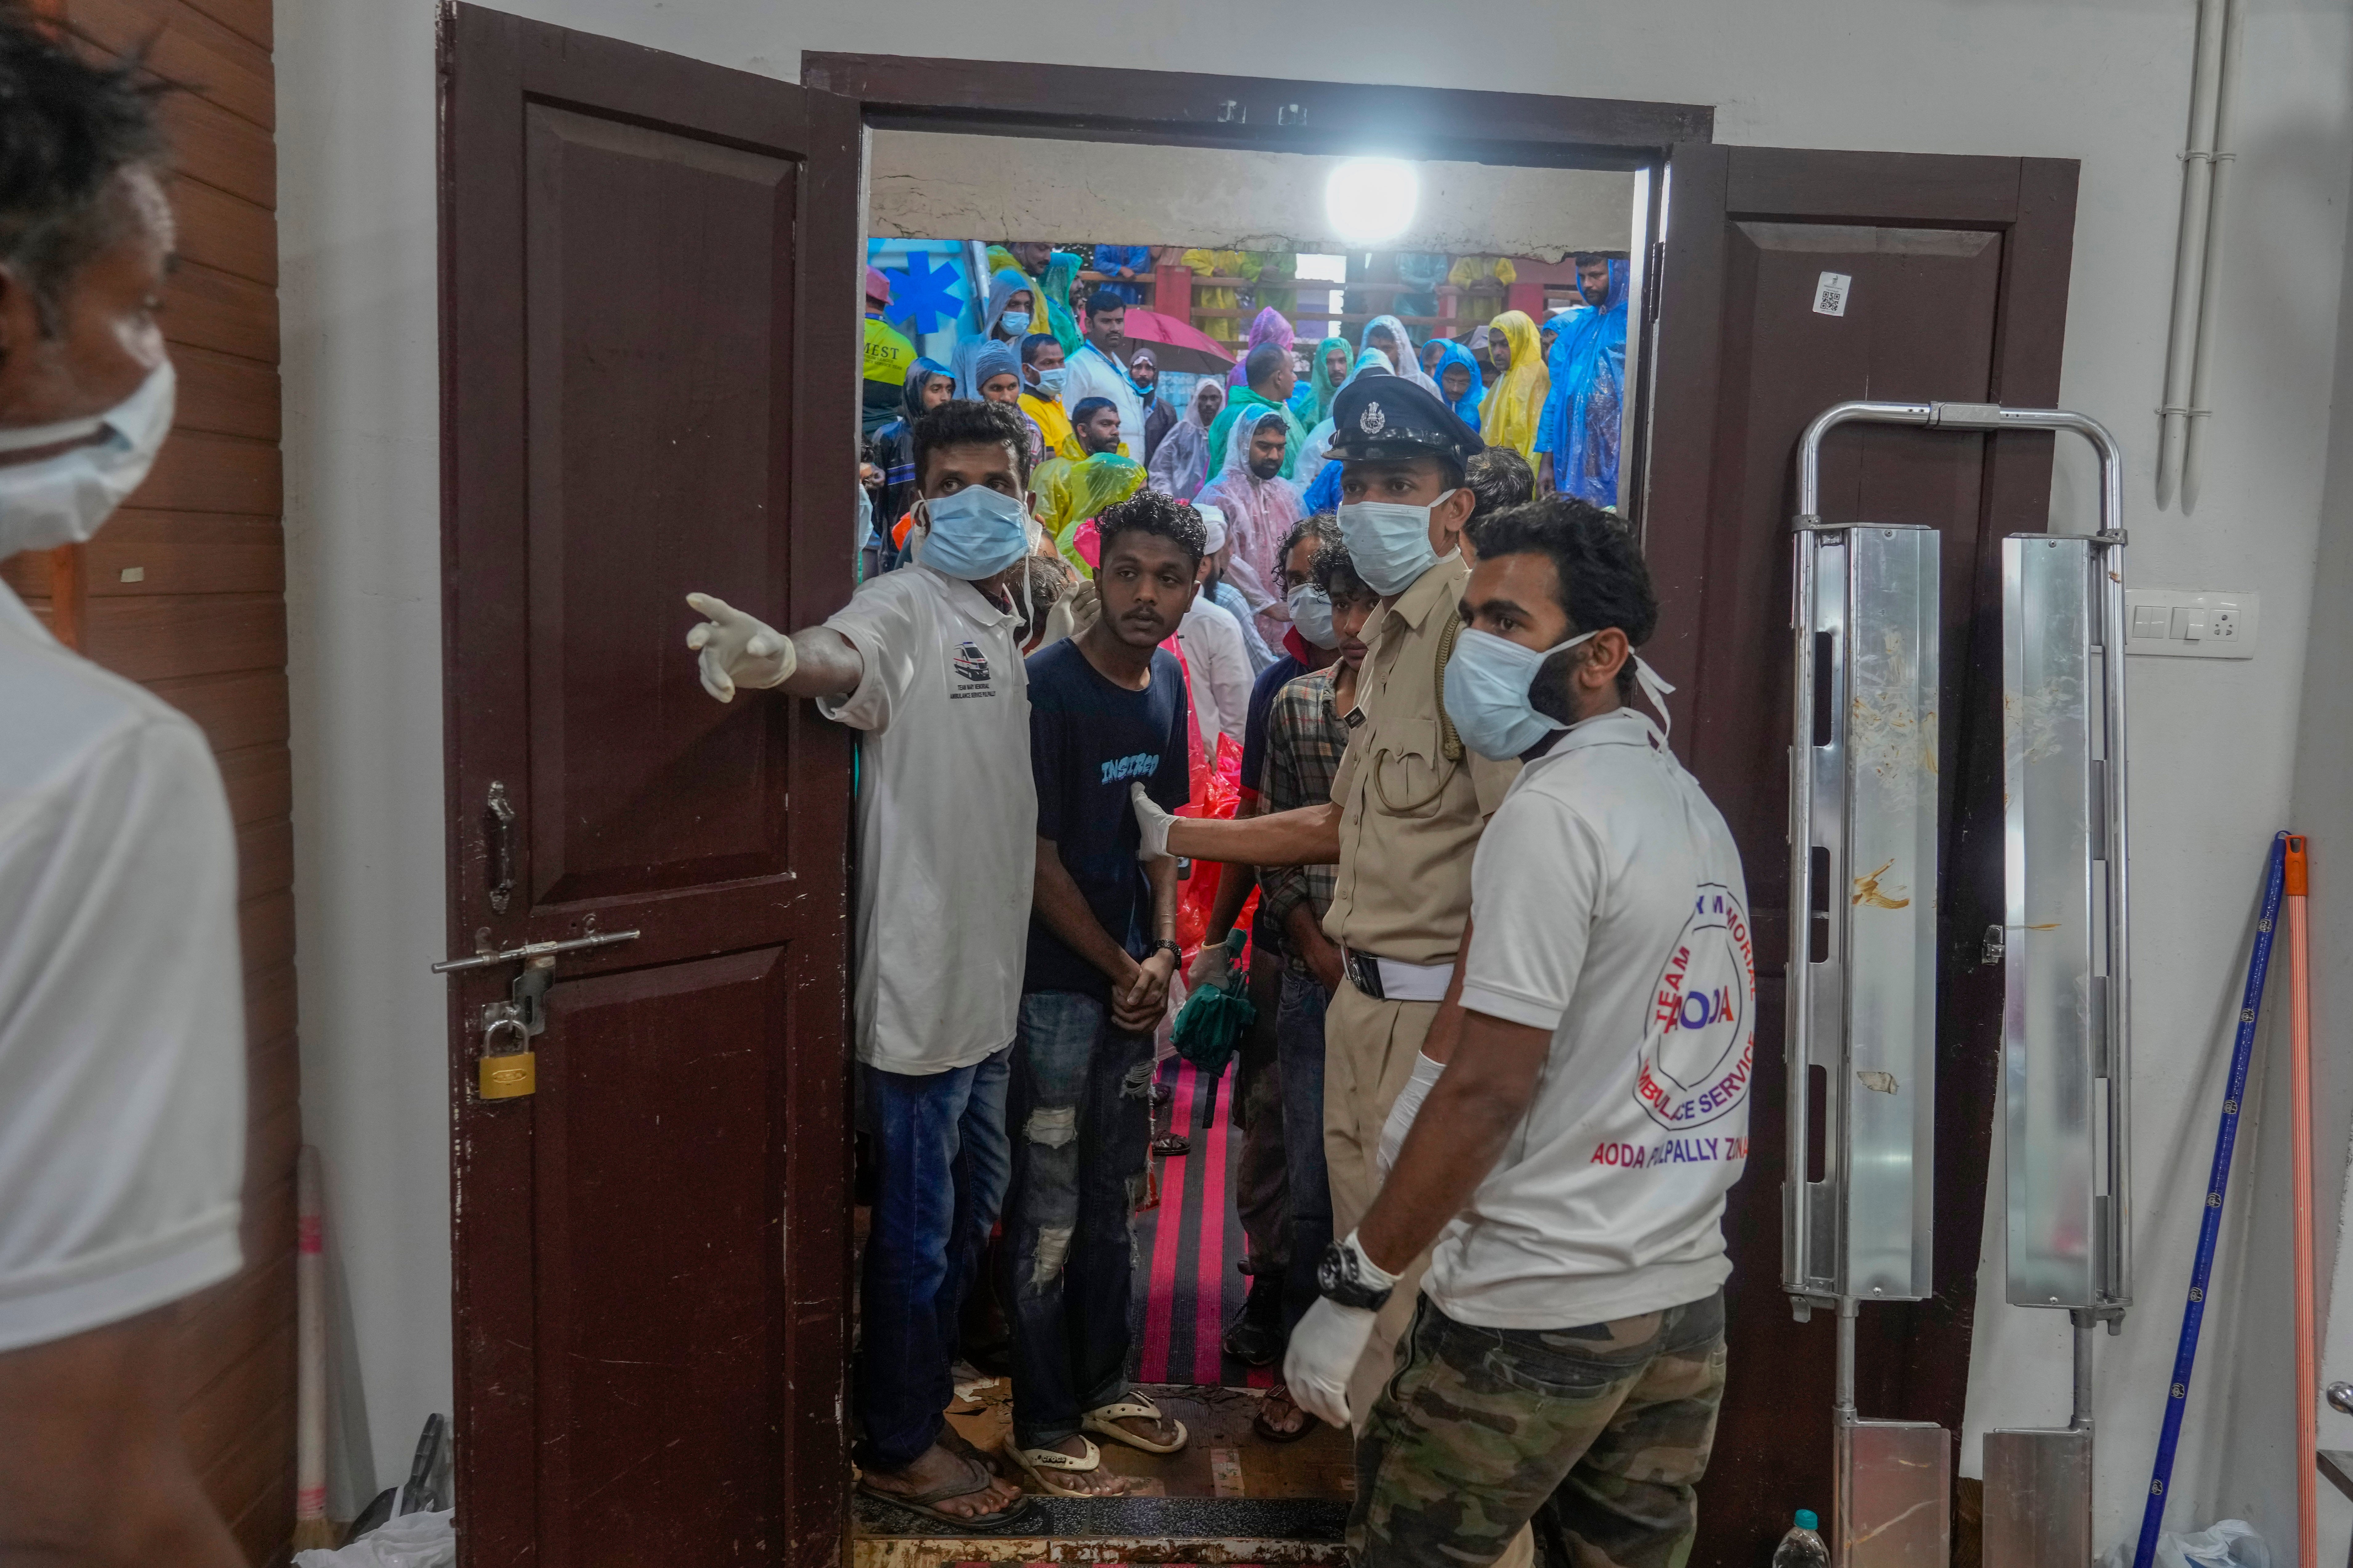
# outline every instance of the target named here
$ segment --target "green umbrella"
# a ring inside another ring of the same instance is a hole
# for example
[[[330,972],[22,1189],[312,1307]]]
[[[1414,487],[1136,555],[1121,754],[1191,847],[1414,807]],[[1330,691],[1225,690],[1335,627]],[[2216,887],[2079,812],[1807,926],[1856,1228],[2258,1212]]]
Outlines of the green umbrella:
[[[1215,1086],[1234,1057],[1241,1037],[1256,1019],[1256,1008],[1247,994],[1248,973],[1240,961],[1249,933],[1239,927],[1229,931],[1225,943],[1229,962],[1228,981],[1222,985],[1202,987],[1193,992],[1179,1013],[1172,1031],[1172,1042],[1178,1055],[1210,1077],[1212,1092],[1203,1100],[1203,1127],[1210,1125],[1214,1117]]]

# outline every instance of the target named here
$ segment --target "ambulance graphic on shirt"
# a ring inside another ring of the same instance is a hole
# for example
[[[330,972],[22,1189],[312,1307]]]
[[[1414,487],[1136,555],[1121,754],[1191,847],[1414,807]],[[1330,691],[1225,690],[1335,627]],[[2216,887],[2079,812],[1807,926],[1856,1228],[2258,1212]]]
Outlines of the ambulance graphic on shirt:
[[[976,641],[965,639],[947,650],[948,694],[951,700],[995,695],[991,666],[987,656]]]

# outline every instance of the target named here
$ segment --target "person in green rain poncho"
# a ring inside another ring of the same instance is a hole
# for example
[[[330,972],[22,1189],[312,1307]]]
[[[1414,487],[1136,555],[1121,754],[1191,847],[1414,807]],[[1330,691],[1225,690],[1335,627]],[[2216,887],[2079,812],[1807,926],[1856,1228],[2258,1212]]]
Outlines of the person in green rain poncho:
[[[1301,418],[1312,426],[1329,419],[1332,403],[1341,386],[1349,378],[1356,353],[1345,337],[1332,336],[1324,339],[1317,345],[1311,365],[1310,384],[1315,398],[1313,418],[1302,414]]]
[[[1241,363],[1248,384],[1232,389],[1229,402],[1210,427],[1208,447],[1214,464],[1224,452],[1234,421],[1245,411],[1257,406],[1281,409],[1290,429],[1280,475],[1287,479],[1293,476],[1298,457],[1306,445],[1307,429],[1287,405],[1297,381],[1290,349],[1268,342],[1250,352]]]

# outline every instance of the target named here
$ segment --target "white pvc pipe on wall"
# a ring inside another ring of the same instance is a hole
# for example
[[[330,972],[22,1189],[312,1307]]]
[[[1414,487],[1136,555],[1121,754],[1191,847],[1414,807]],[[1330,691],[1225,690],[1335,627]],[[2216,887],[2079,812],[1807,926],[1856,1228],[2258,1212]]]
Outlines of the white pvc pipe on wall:
[[[2226,0],[2199,0],[2188,141],[2183,155],[2183,187],[2166,362],[2155,498],[2160,510],[2170,504],[2178,487],[2190,409],[2190,392],[2202,289],[2214,168],[2212,155],[2222,63]]]
[[[2240,53],[2244,14],[2243,0],[2221,0],[2225,15],[2212,128],[2211,155],[2206,162],[2212,171],[2206,211],[2200,290],[2179,482],[2181,510],[2185,515],[2194,510],[2200,492],[2201,474],[2200,456],[2211,412],[2208,398],[2211,377],[2212,344],[2220,281],[2225,192],[2235,154],[2232,150],[2235,79]]]

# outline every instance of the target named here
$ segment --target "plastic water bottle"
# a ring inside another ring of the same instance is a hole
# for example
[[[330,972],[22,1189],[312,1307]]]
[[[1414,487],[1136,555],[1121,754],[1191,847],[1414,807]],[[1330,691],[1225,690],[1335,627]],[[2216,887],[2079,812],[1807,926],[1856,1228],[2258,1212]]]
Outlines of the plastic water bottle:
[[[1772,1568],[1828,1568],[1830,1557],[1826,1545],[1819,1532],[1820,1520],[1811,1510],[1796,1510],[1793,1525],[1778,1544],[1772,1558]]]

